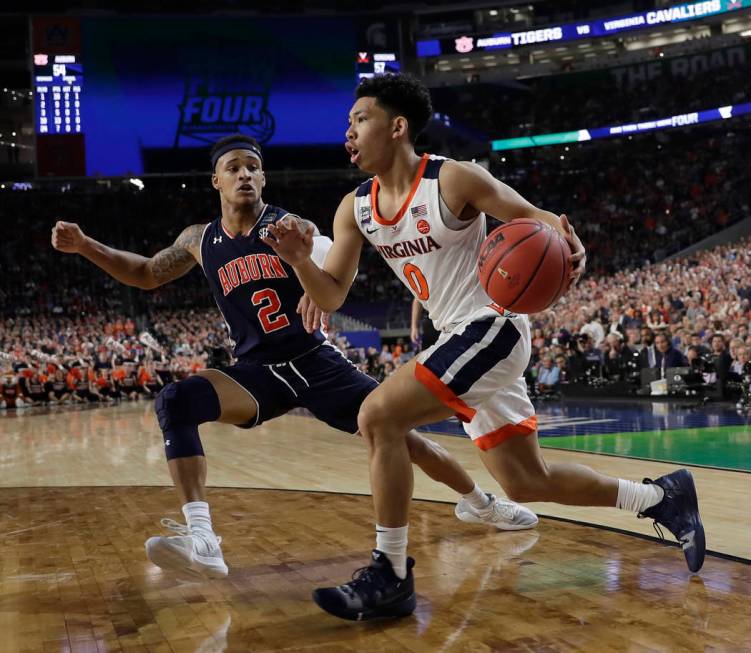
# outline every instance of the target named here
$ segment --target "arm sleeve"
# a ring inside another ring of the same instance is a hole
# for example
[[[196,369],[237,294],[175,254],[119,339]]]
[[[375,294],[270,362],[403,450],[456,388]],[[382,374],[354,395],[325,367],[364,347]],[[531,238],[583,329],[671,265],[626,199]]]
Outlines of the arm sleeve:
[[[319,268],[323,268],[325,258],[333,244],[333,242],[329,237],[318,235],[313,238],[313,248],[311,256],[312,259]]]

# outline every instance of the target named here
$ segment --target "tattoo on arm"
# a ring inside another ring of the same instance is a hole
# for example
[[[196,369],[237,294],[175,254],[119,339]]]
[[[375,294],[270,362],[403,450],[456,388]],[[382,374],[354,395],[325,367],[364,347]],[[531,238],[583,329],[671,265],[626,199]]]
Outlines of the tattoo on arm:
[[[173,244],[154,255],[148,263],[155,281],[160,285],[178,278],[182,276],[195,266],[198,261],[200,244],[205,225],[196,225],[188,226],[178,237]]]

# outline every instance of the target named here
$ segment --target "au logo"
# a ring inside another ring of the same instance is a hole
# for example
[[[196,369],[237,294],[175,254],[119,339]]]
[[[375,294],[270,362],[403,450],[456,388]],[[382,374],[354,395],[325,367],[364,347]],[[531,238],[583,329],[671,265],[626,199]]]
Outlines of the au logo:
[[[455,48],[458,53],[467,53],[471,52],[474,48],[474,41],[473,37],[464,36],[455,39]]]
[[[252,77],[242,73],[232,74],[216,74],[212,71],[194,75],[186,80],[182,102],[178,105],[180,116],[175,138],[174,147],[204,143],[212,143],[221,135],[240,132],[253,137],[262,144],[270,140],[275,130],[275,121],[268,109],[270,90],[270,79],[259,76]]]

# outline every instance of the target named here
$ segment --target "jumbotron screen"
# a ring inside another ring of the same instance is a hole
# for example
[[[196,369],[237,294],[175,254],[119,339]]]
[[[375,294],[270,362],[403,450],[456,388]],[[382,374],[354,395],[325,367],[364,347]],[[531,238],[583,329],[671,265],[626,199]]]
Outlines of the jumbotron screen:
[[[38,17],[33,19],[35,112],[41,158],[73,174],[100,175],[129,175],[148,172],[148,161],[169,149],[205,147],[227,133],[242,132],[255,137],[266,146],[324,145],[343,142],[355,84],[353,57],[357,50],[356,26],[347,18],[278,19],[150,17]],[[65,147],[76,142],[79,152],[74,156],[74,146],[66,156]],[[58,169],[39,174],[61,174]]]

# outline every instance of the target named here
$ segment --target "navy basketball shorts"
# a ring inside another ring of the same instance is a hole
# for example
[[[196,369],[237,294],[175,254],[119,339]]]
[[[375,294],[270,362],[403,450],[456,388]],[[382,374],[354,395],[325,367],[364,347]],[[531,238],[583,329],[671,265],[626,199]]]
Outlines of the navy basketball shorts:
[[[534,408],[528,396],[523,374],[529,361],[531,349],[529,324],[527,316],[497,310],[492,305],[477,310],[449,331],[442,333],[436,343],[418,355],[415,376],[437,399],[453,410],[462,422],[465,431],[480,449],[488,450],[517,435],[528,435],[536,432],[537,424]]]
[[[245,389],[256,403],[258,410],[255,420],[249,423],[236,425],[242,428],[251,428],[286,413],[294,408],[306,408],[318,419],[335,428],[353,434],[358,431],[357,418],[360,407],[365,398],[379,385],[374,379],[359,370],[337,349],[327,342],[287,363],[263,364],[250,360],[240,360],[234,365],[217,370],[233,379]]]

